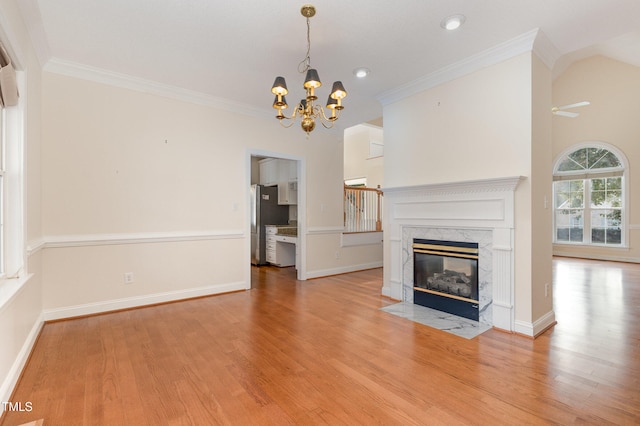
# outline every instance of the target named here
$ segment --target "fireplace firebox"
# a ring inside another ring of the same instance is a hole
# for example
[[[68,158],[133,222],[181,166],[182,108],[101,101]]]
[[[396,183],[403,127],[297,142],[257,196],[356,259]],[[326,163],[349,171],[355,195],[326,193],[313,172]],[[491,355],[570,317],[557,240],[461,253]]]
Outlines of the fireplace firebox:
[[[423,239],[413,239],[414,268],[414,303],[420,305],[477,321],[479,317],[478,265],[479,250],[478,243],[446,241]]]

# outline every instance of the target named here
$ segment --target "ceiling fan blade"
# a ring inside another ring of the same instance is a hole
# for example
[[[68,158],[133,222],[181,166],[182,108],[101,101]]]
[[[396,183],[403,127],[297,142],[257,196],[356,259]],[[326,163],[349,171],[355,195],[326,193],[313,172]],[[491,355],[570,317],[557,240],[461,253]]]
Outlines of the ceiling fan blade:
[[[583,101],[579,102],[562,106],[558,107],[558,110],[562,110],[580,107],[590,105],[590,102],[586,101]]]
[[[580,115],[577,113],[571,112],[558,110],[557,111],[553,111],[553,114],[566,117],[574,118]]]

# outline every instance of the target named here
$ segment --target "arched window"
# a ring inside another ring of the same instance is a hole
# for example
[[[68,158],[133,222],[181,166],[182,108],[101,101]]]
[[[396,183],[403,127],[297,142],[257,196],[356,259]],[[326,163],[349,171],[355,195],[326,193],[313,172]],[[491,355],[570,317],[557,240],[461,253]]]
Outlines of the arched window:
[[[624,155],[614,147],[603,143],[591,143],[574,146],[559,156],[554,168],[554,243],[571,244],[613,246],[624,246],[626,239],[626,205],[625,172],[628,168]]]

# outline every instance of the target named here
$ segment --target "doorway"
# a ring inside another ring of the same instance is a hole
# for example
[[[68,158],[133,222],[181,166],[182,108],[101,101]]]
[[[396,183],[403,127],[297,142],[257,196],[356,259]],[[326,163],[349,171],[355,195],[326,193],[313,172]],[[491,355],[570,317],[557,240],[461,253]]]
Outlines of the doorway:
[[[304,210],[304,164],[301,158],[270,152],[255,151],[248,154],[248,188],[247,241],[247,288],[254,288],[256,273],[260,268],[292,268],[298,280],[304,279],[305,269],[305,239],[303,230]]]

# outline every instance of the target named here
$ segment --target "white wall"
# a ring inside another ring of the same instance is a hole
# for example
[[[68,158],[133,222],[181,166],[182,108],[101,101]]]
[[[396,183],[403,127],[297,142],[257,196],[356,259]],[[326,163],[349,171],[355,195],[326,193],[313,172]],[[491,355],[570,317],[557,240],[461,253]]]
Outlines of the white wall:
[[[472,74],[438,86],[385,107],[384,111],[385,167],[385,187],[468,180],[478,178],[513,176],[529,170],[531,132],[530,128],[531,108],[530,55],[521,55],[494,66],[483,69]]]
[[[383,143],[383,129],[370,125],[362,124],[345,129],[344,142],[344,179],[346,180],[366,177],[368,187],[373,188],[383,185],[384,179],[384,156],[370,157],[369,153],[370,149],[370,142],[373,140]]]
[[[532,193],[537,197],[541,190],[537,187],[535,169],[548,170],[551,159],[545,157],[544,148],[533,150],[532,143],[544,142],[549,146],[552,141],[543,134],[533,136],[532,119],[539,113],[540,105],[546,97],[550,98],[550,87],[546,89],[549,94],[535,100],[532,94],[534,88],[533,67],[540,67],[529,52],[442,84],[386,106],[384,112],[385,162],[384,166],[385,188],[516,176],[526,177],[516,190],[515,273],[515,288],[516,294],[515,321],[532,328],[537,319],[551,308],[533,309],[531,304],[537,302],[532,297],[550,277],[551,266],[550,257],[535,267],[543,267],[542,271],[533,271],[534,261],[544,243],[531,244],[535,233],[550,233],[548,221],[532,219]]]
[[[309,277],[369,267],[358,253],[335,256],[341,250],[343,142],[332,133],[318,129],[308,139],[298,128],[283,129],[276,121],[256,118],[131,90],[46,72],[43,77],[44,94],[43,113],[43,231],[46,242],[43,258],[44,278],[44,310],[48,319],[191,296],[248,288],[248,184],[251,151],[302,159],[306,176],[305,222],[307,245],[306,269]],[[136,283],[124,285],[125,272],[133,272]]]
[[[637,160],[640,156],[640,105],[637,101],[640,97],[640,68],[600,56],[596,56],[574,63],[553,82],[553,101],[555,106],[585,100],[591,101],[591,105],[575,110],[581,115],[574,119],[557,116],[553,120],[553,154],[554,160],[566,149],[578,143],[591,142],[605,142],[614,146],[624,153],[629,161],[630,170],[626,176],[629,190],[629,235],[628,248],[583,247],[564,245],[556,245],[553,252],[558,255],[577,256],[600,259],[640,262],[640,197],[637,189],[640,185],[640,175],[637,171]]]

